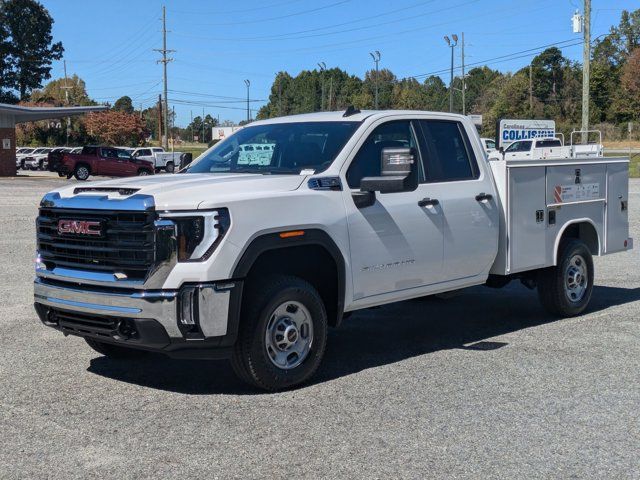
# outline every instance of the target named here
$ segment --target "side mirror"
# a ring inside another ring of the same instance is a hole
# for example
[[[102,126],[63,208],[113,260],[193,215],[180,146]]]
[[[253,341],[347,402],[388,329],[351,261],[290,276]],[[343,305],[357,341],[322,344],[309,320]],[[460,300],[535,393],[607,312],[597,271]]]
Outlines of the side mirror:
[[[370,192],[391,193],[396,192],[411,191],[417,189],[417,170],[414,166],[416,162],[417,155],[415,149],[411,148],[383,148],[381,155],[381,176],[377,177],[365,177],[361,180],[360,189],[364,192]]]
[[[381,175],[374,177],[363,177],[360,184],[360,192],[353,193],[352,197],[357,208],[364,208],[375,204],[375,192],[386,193],[412,191],[416,189],[418,185],[418,178],[417,173],[418,169],[414,167],[417,157],[417,153],[415,149],[411,148],[384,148],[381,153]]]
[[[504,147],[502,146],[500,146],[498,150],[501,154],[504,154]]]

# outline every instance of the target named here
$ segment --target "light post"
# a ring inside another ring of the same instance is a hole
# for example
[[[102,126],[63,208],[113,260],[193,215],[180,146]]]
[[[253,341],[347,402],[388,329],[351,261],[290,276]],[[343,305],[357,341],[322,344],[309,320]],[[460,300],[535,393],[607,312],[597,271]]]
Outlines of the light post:
[[[449,91],[450,99],[450,104],[449,111],[453,113],[453,83],[454,61],[454,49],[458,42],[458,37],[456,34],[452,34],[451,39],[445,35],[444,39],[448,45],[451,49],[451,59],[450,82]]]
[[[251,122],[250,121],[250,80],[246,79],[244,80],[247,90],[247,123]]]
[[[316,65],[318,65],[320,69],[321,81],[321,111],[324,111],[325,107],[324,106],[325,88],[324,81],[324,71],[326,70],[326,66],[325,62],[320,62]]]
[[[380,52],[376,50],[375,52],[370,52],[370,54],[372,58],[375,63],[375,72],[376,70],[375,79],[375,110],[379,109],[378,108],[378,86],[379,68],[379,64],[381,56]]]

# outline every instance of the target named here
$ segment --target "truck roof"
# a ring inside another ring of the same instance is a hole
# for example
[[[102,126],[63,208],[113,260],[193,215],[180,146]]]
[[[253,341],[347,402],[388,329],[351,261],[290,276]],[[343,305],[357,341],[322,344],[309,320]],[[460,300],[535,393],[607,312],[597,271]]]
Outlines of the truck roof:
[[[378,116],[399,115],[405,115],[426,114],[450,118],[452,117],[467,118],[463,115],[441,112],[410,110],[363,110],[345,117],[345,110],[330,112],[318,112],[301,114],[272,118],[254,122],[246,126],[264,124],[302,122],[327,122],[362,121],[370,117]]]

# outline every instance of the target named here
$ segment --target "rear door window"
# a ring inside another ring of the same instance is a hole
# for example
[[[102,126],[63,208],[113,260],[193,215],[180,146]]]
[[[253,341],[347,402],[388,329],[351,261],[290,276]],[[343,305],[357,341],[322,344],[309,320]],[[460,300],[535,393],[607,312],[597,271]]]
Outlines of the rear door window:
[[[479,177],[479,169],[468,138],[460,122],[444,120],[421,120],[418,122],[421,131],[420,140],[421,154],[425,176],[427,182],[441,182],[471,180]]]

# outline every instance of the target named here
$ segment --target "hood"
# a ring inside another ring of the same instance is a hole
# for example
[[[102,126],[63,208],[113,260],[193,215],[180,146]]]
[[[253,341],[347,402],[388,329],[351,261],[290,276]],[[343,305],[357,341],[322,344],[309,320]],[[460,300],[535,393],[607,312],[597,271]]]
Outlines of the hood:
[[[154,197],[156,208],[170,210],[192,210],[198,208],[205,201],[207,205],[216,204],[223,206],[224,202],[272,192],[276,193],[296,190],[307,177],[298,175],[225,174],[163,174],[159,175],[135,177],[77,184],[57,191],[62,198],[86,196],[107,195],[115,199],[125,199],[119,193],[100,192],[100,188],[123,188],[136,190],[134,194],[143,195],[150,195]],[[93,189],[77,194],[73,193],[76,188]]]

